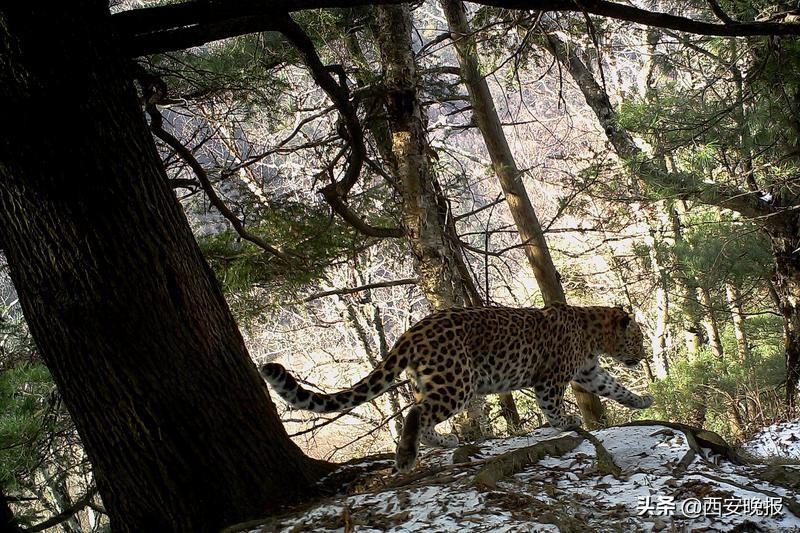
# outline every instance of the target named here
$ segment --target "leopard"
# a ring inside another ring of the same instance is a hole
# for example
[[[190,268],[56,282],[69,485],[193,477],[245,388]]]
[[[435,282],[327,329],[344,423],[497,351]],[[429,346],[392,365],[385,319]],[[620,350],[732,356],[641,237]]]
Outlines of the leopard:
[[[405,331],[376,367],[366,376],[348,389],[329,394],[307,390],[280,364],[272,362],[260,366],[260,373],[281,398],[295,408],[321,413],[346,411],[372,400],[390,389],[404,370],[409,380],[415,400],[407,413],[396,450],[395,467],[399,473],[409,472],[416,464],[420,444],[449,448],[459,446],[458,436],[436,432],[435,426],[463,410],[475,396],[532,388],[541,410],[552,427],[562,431],[577,429],[582,425],[581,417],[567,413],[564,400],[567,385],[574,381],[590,392],[635,409],[648,408],[654,400],[650,394],[638,395],[624,387],[599,364],[600,355],[608,356],[632,368],[646,358],[642,331],[638,323],[622,307],[578,306],[557,303],[540,308],[476,307],[447,309],[430,314]]]

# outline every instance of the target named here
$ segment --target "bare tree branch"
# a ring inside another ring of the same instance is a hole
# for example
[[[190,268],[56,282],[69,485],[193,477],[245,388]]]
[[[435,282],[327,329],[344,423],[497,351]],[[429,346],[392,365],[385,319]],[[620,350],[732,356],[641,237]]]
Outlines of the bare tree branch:
[[[401,279],[372,283],[350,288],[334,289],[318,292],[311,295],[300,301],[306,303],[326,296],[352,294],[358,292],[377,288],[381,288],[415,284],[418,282],[418,278],[405,278]]]
[[[404,236],[405,232],[402,228],[396,227],[391,228],[371,226],[366,222],[345,203],[337,193],[335,183],[322,188],[321,192],[325,199],[334,211],[345,221],[358,231],[364,235],[377,238],[398,238]]]
[[[86,507],[90,505],[97,493],[97,488],[93,487],[82,497],[69,507],[50,518],[44,521],[25,529],[25,533],[33,533],[45,530],[58,525],[67,520]]]
[[[340,217],[364,235],[381,238],[404,236],[404,231],[400,228],[384,228],[371,226],[349,208],[345,200],[349,192],[358,180],[366,158],[366,149],[363,131],[354,106],[350,100],[350,94],[345,79],[340,83],[333,78],[328,67],[323,64],[310,38],[300,26],[286,14],[278,18],[276,25],[279,30],[300,53],[314,80],[327,94],[338,111],[346,128],[350,150],[350,154],[344,176],[339,182],[335,181],[321,190],[323,197]]]
[[[253,234],[246,229],[243,224],[219,196],[216,192],[205,170],[195,157],[193,153],[172,134],[163,129],[163,118],[153,103],[147,108],[151,118],[151,129],[155,135],[176,152],[189,166],[193,171],[212,205],[229,221],[237,233],[244,239],[254,244],[260,248],[286,262],[292,261],[292,255],[271,245],[259,236]]]
[[[729,16],[724,11],[716,0],[707,0],[710,7],[712,11],[720,20],[726,24],[735,24],[736,22]]]
[[[175,4],[124,11],[111,16],[116,35],[120,38],[122,49],[131,57],[188,48],[216,40],[254,32],[279,30],[280,19],[290,13],[308,9],[349,8],[366,5],[399,4],[402,0],[274,0],[268,4],[258,0],[230,0],[226,2],[207,2],[196,0]],[[717,24],[635,7],[630,5],[604,0],[476,0],[478,4],[517,10],[583,12],[651,26],[697,34],[723,36],[782,35],[800,35],[800,24],[768,22],[729,22]]]

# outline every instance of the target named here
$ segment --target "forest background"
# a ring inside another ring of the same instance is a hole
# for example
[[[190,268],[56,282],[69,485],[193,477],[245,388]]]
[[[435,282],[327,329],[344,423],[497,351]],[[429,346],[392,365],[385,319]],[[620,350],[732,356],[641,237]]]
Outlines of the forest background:
[[[121,67],[135,83],[137,103],[97,129],[96,138],[114,145],[108,128],[125,130],[130,119],[148,127],[172,190],[241,330],[246,351],[257,364],[278,360],[304,380],[329,391],[346,387],[375,366],[405,329],[433,310],[466,305],[537,307],[561,300],[575,305],[623,305],[642,323],[653,354],[642,370],[612,369],[631,389],[655,394],[654,406],[636,414],[576,390],[572,400],[590,428],[638,417],[670,420],[712,429],[735,443],[744,441],[762,427],[795,417],[800,363],[800,275],[797,183],[800,161],[800,34],[794,2],[638,2],[626,16],[596,17],[596,2],[549,12],[444,1],[272,13],[268,30],[228,38],[224,23],[196,33],[171,29],[133,14],[151,3],[113,3],[114,35],[132,61]],[[109,443],[83,445],[78,430],[95,431],[64,389],[95,386],[90,372],[80,380],[46,354],[23,300],[43,269],[15,275],[13,262],[26,255],[14,242],[36,242],[16,218],[1,239],[11,266],[3,265],[0,317],[0,475],[4,498],[17,526],[33,532],[57,525],[67,531],[100,531],[114,514],[100,498],[94,454]],[[383,398],[348,413],[322,418],[276,406],[290,437],[308,457],[336,462],[392,449],[411,393],[402,383]],[[464,439],[525,432],[543,423],[531,394],[521,391],[475,403],[453,426]],[[154,361],[130,374],[115,373],[116,388],[172,383]],[[107,317],[160,316],[146,306]],[[14,15],[4,25],[4,50],[12,50]],[[176,312],[176,322],[227,323]],[[97,315],[108,298],[90,282]],[[173,245],[176,264],[193,254]],[[175,232],[165,227],[159,238],[168,243]],[[68,15],[82,29],[83,12]],[[660,12],[673,13],[674,19],[645,17]],[[118,208],[116,199],[103,207],[103,214]],[[14,216],[6,195],[3,216]],[[95,329],[111,331],[87,314]],[[158,264],[146,254],[141,264]]]

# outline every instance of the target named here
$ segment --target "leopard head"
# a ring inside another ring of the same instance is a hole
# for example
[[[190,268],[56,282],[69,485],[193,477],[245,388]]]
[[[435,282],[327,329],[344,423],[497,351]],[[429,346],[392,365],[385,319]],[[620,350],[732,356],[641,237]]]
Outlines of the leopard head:
[[[609,347],[608,355],[621,362],[629,367],[635,367],[640,361],[644,360],[647,356],[644,346],[644,336],[638,323],[623,308],[613,308],[611,319],[612,338],[614,339]]]

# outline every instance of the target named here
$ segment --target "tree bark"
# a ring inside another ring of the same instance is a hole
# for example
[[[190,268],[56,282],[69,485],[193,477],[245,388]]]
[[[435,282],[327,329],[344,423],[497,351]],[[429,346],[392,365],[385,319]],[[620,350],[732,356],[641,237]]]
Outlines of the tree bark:
[[[0,92],[10,114],[4,123],[15,125],[0,142],[0,238],[29,328],[79,431],[114,531],[213,531],[231,523],[256,517],[308,495],[328,465],[305,457],[286,435],[264,384],[248,356],[244,343],[213,274],[201,255],[185,217],[168,184],[124,62],[112,43],[107,2],[83,2],[43,7],[15,2],[0,9]]]
[[[656,378],[665,378],[669,373],[669,360],[667,348],[667,343],[669,328],[669,296],[667,275],[662,263],[658,249],[658,242],[655,235],[655,228],[649,227],[649,233],[648,246],[655,287],[656,322],[654,335],[652,340],[653,358]]]
[[[372,4],[400,4],[404,0],[308,0],[263,4],[259,2],[233,0],[226,2],[185,2],[123,11],[113,17],[115,31],[131,56],[160,53],[197,46],[212,41],[244,34],[276,30],[275,19],[292,12],[303,10],[347,7],[351,8]],[[479,0],[475,3],[511,10],[559,11],[592,14],[685,32],[707,35],[736,36],[759,35],[799,35],[800,31],[797,24],[772,22],[740,22],[716,24],[609,1],[595,1],[576,4],[575,0]]]
[[[4,491],[0,487],[0,512],[1,516],[0,531],[6,533],[22,533],[23,530],[18,526],[16,518],[13,511],[10,507],[7,496]]]
[[[410,7],[403,6],[376,7],[378,29],[377,36],[380,46],[384,77],[385,100],[390,132],[392,152],[391,166],[396,170],[403,200],[403,220],[409,239],[420,287],[434,310],[444,309],[465,304],[464,294],[455,265],[453,245],[447,237],[442,214],[439,210],[429,159],[430,149],[427,141],[425,120],[417,93],[419,82],[412,50]]]
[[[738,285],[733,281],[729,281],[725,283],[726,297],[732,318],[739,356],[741,362],[746,363],[750,358],[750,353],[745,326],[745,318],[741,302],[741,295]]]
[[[701,334],[702,328],[700,314],[700,307],[696,292],[697,282],[692,275],[681,269],[680,261],[675,261],[679,269],[676,274],[675,278],[681,297],[681,309],[683,316],[683,327],[685,346],[689,360],[695,359],[701,344]],[[680,216],[673,206],[667,206],[668,212],[672,225],[674,240],[677,245],[683,242],[683,234]]]
[[[698,297],[704,309],[704,326],[706,330],[712,352],[720,361],[724,358],[724,353],[713,303],[711,296],[710,291],[707,287],[698,287]]]
[[[486,145],[495,172],[501,185],[508,206],[524,244],[523,248],[543,297],[545,304],[567,301],[540,224],[525,187],[504,133],[487,82],[480,72],[477,60],[477,46],[466,16],[464,5],[460,0],[441,0],[450,31],[455,45],[463,79],[469,95],[474,118]],[[573,382],[572,388],[582,415],[587,427],[592,428],[602,425],[603,407],[598,397]]]
[[[788,416],[795,416],[797,407],[798,384],[800,380],[800,257],[796,251],[800,246],[800,236],[793,238],[773,238],[773,253],[776,267],[774,279],[776,289],[782,304],[781,310],[785,320],[786,372],[786,400]],[[799,235],[796,227],[800,226],[800,221],[794,221],[795,235]]]
[[[398,179],[403,200],[403,222],[412,252],[420,288],[434,310],[466,306],[475,292],[469,290],[470,280],[464,278],[459,270],[458,246],[454,235],[448,232],[448,207],[431,168],[430,156],[432,152],[427,139],[426,119],[418,95],[419,80],[412,48],[412,25],[409,5],[375,7],[377,26],[376,36],[380,47],[384,78],[385,101],[391,144],[390,162]],[[492,433],[485,411],[485,401],[478,397],[468,405],[465,416],[456,417],[454,421],[463,437],[472,440]]]

